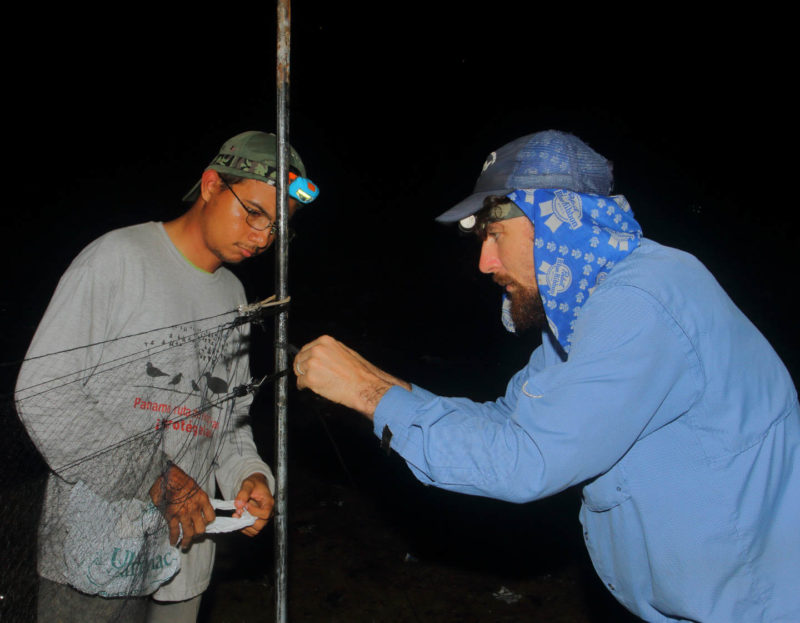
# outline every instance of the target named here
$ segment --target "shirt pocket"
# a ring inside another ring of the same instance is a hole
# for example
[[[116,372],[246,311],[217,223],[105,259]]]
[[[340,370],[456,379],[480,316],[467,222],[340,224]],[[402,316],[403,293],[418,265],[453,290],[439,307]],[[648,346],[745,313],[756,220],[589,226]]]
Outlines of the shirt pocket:
[[[595,512],[603,512],[616,507],[630,499],[631,494],[623,472],[620,468],[616,467],[585,486],[582,493],[583,503],[588,510]]]

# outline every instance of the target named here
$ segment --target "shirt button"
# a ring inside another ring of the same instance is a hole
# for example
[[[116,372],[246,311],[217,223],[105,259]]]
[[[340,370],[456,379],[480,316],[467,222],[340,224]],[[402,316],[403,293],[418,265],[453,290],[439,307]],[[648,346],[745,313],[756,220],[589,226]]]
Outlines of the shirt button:
[[[608,586],[610,590],[614,591],[616,590],[615,586],[611,583],[610,582],[606,585]]]

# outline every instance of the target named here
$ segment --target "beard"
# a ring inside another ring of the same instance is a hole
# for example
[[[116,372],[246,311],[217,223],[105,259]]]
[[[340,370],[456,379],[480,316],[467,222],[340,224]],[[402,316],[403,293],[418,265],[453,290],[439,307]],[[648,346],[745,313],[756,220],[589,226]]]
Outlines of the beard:
[[[507,293],[511,303],[510,312],[517,334],[532,328],[542,330],[547,327],[547,320],[542,300],[537,287],[526,287],[517,281],[509,277],[500,278],[495,274],[494,281],[504,287],[510,285],[514,286],[512,292]]]

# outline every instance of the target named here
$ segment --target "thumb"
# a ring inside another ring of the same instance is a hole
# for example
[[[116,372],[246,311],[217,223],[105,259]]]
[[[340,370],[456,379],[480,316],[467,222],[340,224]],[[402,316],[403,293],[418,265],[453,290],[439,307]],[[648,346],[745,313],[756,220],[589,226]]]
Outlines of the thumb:
[[[238,512],[241,511],[245,506],[249,500],[255,484],[249,479],[245,479],[242,483],[240,490],[234,500],[234,504]]]

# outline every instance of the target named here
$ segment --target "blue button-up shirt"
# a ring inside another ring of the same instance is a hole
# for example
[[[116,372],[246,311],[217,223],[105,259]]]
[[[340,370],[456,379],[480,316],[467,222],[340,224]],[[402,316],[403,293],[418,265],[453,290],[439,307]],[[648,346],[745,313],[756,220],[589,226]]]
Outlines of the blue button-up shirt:
[[[395,386],[382,399],[373,417],[377,436],[389,427],[392,445],[422,482],[460,492],[525,503],[581,483],[585,483],[580,517],[588,549],[599,575],[618,600],[636,614],[648,621],[800,621],[800,413],[795,388],[782,362],[762,335],[736,307],[706,269],[694,257],[643,239],[641,246],[617,266],[587,300],[577,320],[569,357],[546,335],[526,366],[510,380],[505,396],[482,405],[463,398],[440,397],[415,386],[411,392]]]

